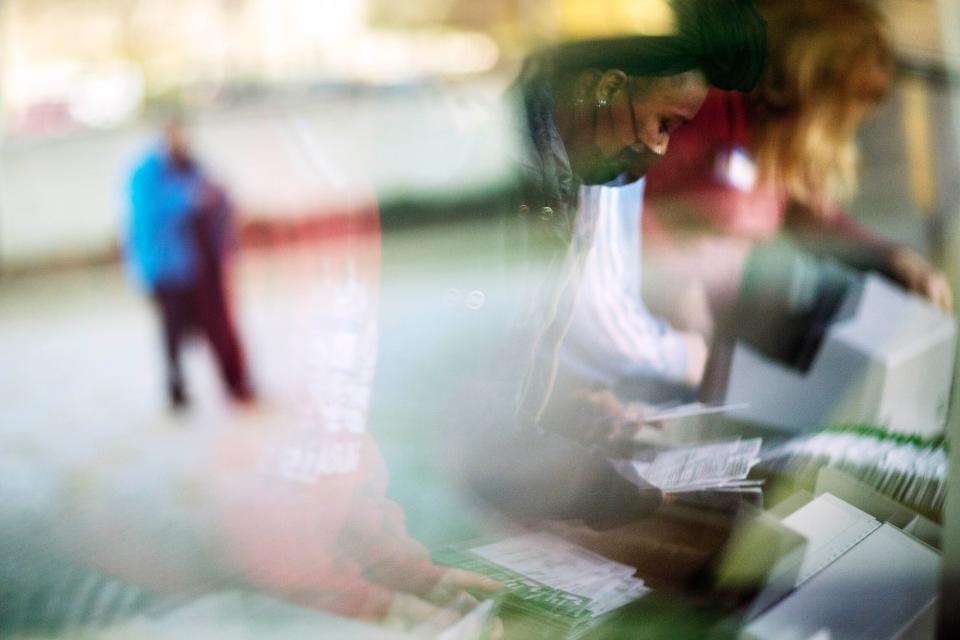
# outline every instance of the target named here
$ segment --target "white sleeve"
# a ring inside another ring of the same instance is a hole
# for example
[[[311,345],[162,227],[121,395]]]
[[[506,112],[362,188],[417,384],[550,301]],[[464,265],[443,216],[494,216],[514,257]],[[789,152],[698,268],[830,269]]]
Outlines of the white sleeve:
[[[640,274],[639,215],[638,210],[632,219],[608,215],[598,216],[593,246],[587,259],[574,312],[563,346],[563,358],[567,364],[575,366],[605,382],[611,383],[620,378],[635,376],[656,376],[672,382],[681,382],[685,378],[687,366],[686,344],[681,334],[662,319],[652,315],[641,299],[639,283]]]

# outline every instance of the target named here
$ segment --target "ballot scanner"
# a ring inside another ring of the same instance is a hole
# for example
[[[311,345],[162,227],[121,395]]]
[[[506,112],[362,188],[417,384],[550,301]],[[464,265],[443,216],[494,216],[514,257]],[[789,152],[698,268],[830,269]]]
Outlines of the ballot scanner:
[[[742,339],[728,340],[721,355],[714,353],[703,390],[707,401],[749,405],[729,412],[728,418],[793,431],[810,430],[838,424],[859,424],[885,428],[890,432],[927,437],[942,434],[947,416],[954,363],[956,334],[955,319],[878,275],[871,272],[848,277],[840,289],[835,287],[828,313],[814,314],[799,347],[780,354]]]

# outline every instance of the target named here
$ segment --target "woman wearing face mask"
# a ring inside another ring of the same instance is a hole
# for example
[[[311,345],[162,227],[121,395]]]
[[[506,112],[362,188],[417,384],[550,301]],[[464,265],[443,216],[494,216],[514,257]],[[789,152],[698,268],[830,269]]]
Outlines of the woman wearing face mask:
[[[757,273],[766,252],[750,252],[786,227],[805,251],[834,258],[855,268],[878,270],[948,311],[954,306],[947,279],[912,250],[889,242],[866,231],[840,209],[855,193],[857,160],[854,138],[857,128],[886,95],[892,76],[892,50],[879,12],[861,0],[762,0],[758,5],[769,26],[770,60],[760,85],[747,95],[711,91],[696,119],[675,138],[671,156],[648,175],[646,227],[648,239],[648,302],[678,325],[710,335],[737,298],[744,269]]]
[[[622,331],[623,316],[610,322],[596,306],[616,307],[626,296],[608,306],[610,289],[622,290],[622,282],[599,282],[597,265],[629,241],[604,254],[607,226],[625,223],[624,238],[638,238],[642,182],[637,179],[665,153],[673,132],[697,113],[710,85],[730,90],[750,90],[759,77],[765,56],[765,27],[748,0],[652,0],[643,4],[649,17],[642,35],[567,43],[529,60],[515,88],[521,100],[527,156],[521,160],[521,203],[506,232],[508,256],[531,267],[517,305],[521,318],[481,376],[469,383],[457,408],[458,430],[466,437],[460,467],[475,491],[501,509],[524,518],[577,517],[595,523],[629,519],[657,507],[659,496],[655,489],[638,494],[636,486],[621,478],[607,461],[608,451],[596,447],[595,430],[607,426],[612,408],[590,396],[598,381],[582,356],[592,350],[592,334],[601,334],[600,343],[636,340],[653,351],[647,365],[680,381],[687,377],[688,348],[684,336],[666,335],[660,322],[652,319],[639,302],[623,313],[632,326]]]
[[[641,299],[640,236],[644,174],[665,154],[671,134],[694,116],[707,90],[703,75],[699,70],[661,78],[624,80],[614,72],[585,74],[580,81],[595,87],[609,77],[617,88],[611,105],[596,106],[596,126],[580,126],[594,134],[598,154],[613,146],[612,141],[633,134],[639,140],[619,153],[619,165],[611,168],[618,173],[604,183],[581,186],[578,226],[583,234],[593,234],[583,267],[582,284],[560,352],[561,365],[602,388],[615,388],[621,381],[645,378],[692,387],[699,383],[706,357],[706,346],[699,333],[676,331],[668,323],[650,313]],[[620,115],[629,95],[636,101],[631,113]]]

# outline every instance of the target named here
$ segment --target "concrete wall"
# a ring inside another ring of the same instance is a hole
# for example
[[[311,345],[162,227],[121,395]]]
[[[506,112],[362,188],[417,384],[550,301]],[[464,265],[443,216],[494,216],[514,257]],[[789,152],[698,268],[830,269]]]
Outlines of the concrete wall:
[[[209,171],[229,189],[244,217],[269,219],[329,215],[370,205],[371,201],[428,193],[480,189],[503,180],[510,172],[503,158],[515,155],[510,112],[500,104],[498,85],[464,85],[451,87],[411,87],[393,90],[337,92],[318,97],[250,106],[201,115],[190,123],[195,149]],[[107,254],[117,245],[125,210],[125,180],[134,159],[148,147],[154,134],[146,125],[139,125],[113,131],[78,134],[59,139],[7,140],[0,148],[0,268],[13,268]]]

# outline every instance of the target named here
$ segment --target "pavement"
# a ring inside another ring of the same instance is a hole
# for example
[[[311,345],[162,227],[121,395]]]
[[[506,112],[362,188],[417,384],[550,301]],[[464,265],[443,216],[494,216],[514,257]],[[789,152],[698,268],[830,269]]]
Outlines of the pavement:
[[[195,616],[179,613],[168,635],[133,634],[144,637],[181,637],[184,624],[210,629],[223,622],[222,637],[241,634],[248,623],[251,596],[231,594],[230,567],[213,566],[208,558],[219,543],[211,468],[226,442],[245,440],[262,449],[303,421],[304,351],[318,322],[324,323],[350,286],[375,305],[379,289],[379,246],[374,236],[247,251],[238,262],[233,277],[237,315],[259,401],[249,406],[231,404],[219,380],[209,350],[197,340],[184,356],[191,407],[176,413],[166,405],[158,326],[149,301],[132,288],[118,264],[0,279],[0,431],[0,635],[4,635],[3,618],[16,608],[15,585],[63,585],[77,568],[126,567],[166,581],[184,578],[171,567],[187,567],[190,581],[213,593],[189,604]],[[335,617],[289,610],[273,601],[255,606],[277,609],[279,619],[289,621],[290,637],[298,637],[299,630],[349,627],[349,637],[363,636],[362,629]],[[390,451],[410,449],[410,434],[399,429],[384,435]],[[39,637],[57,637],[55,626],[41,624]],[[410,461],[387,460],[405,470],[416,466]],[[288,627],[271,627],[271,637]],[[408,243],[415,255],[416,237]]]

